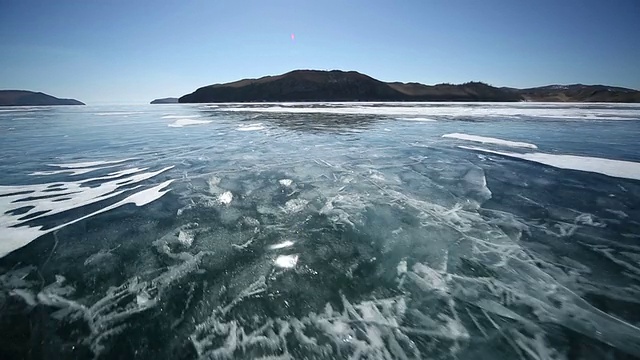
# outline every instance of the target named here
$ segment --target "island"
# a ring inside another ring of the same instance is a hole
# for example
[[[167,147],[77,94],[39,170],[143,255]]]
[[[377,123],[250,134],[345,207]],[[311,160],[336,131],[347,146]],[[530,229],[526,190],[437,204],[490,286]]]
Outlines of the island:
[[[150,102],[150,104],[174,104],[179,102],[179,99],[174,97],[166,97],[168,98],[164,98],[156,99]]]
[[[62,99],[41,92],[37,92],[22,90],[0,90],[0,106],[38,106],[61,105],[86,105],[83,103],[74,99]]]
[[[427,85],[419,83],[384,82],[355,71],[295,70],[284,74],[253,79],[245,79],[229,83],[215,84],[199,88],[193,92],[177,99],[181,103],[252,102],[290,102],[313,101],[476,101],[499,102],[537,101],[594,102],[640,102],[640,92],[636,90],[602,85],[571,85],[567,86],[555,85],[524,89],[497,87],[481,82],[469,82],[461,84],[447,84]]]

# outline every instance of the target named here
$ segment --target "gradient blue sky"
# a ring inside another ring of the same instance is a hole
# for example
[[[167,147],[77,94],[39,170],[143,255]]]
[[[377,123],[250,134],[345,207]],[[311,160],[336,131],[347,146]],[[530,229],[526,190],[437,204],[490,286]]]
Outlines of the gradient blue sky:
[[[495,0],[345,1],[252,1],[76,0],[0,0],[0,88],[42,91],[60,97],[71,97],[90,103],[139,103],[166,96],[179,96],[209,84],[282,73],[295,69],[338,69],[359,71],[385,81],[416,81],[428,84],[480,80],[498,86],[527,87],[558,83],[594,83],[640,88],[640,0],[600,1],[587,0],[499,1]]]

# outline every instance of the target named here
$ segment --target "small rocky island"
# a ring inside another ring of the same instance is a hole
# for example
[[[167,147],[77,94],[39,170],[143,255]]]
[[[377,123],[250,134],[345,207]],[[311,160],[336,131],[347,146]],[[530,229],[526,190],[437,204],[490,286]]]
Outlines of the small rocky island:
[[[38,106],[61,105],[86,105],[83,103],[74,99],[62,99],[40,92],[35,92],[23,90],[0,90],[0,106]]]
[[[480,82],[470,82],[462,84],[447,84],[427,85],[419,83],[384,82],[358,72],[334,70],[330,71],[310,70],[296,70],[280,75],[263,77],[256,79],[245,79],[233,82],[206,86],[179,98],[179,103],[246,102],[325,101],[479,101],[502,102],[529,101],[585,102],[640,102],[640,92],[636,90],[602,85],[555,85],[524,89],[496,87]]]

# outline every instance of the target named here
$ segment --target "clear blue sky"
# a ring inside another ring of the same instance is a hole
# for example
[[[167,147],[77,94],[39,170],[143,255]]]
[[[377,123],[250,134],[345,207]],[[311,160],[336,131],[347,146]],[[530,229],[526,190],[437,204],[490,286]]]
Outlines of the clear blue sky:
[[[416,81],[428,84],[480,80],[499,86],[527,87],[556,83],[595,83],[640,88],[640,0],[561,0],[523,1],[519,0],[313,1],[264,0],[254,1],[84,0],[0,0],[0,88],[43,91],[59,97],[73,97],[91,104],[115,102],[146,102],[159,97],[184,95],[203,85],[285,72],[295,69],[338,69],[359,71],[385,81]]]

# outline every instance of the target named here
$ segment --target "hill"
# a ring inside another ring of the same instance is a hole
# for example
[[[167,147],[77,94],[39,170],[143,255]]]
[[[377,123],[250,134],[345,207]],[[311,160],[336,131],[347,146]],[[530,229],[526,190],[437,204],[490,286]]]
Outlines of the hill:
[[[498,102],[505,101],[520,101],[523,99],[516,93],[503,89],[494,87],[481,82],[470,82],[458,85],[448,84],[426,85],[418,83],[403,83],[396,82],[392,83],[388,83],[391,87],[401,92],[412,99],[417,99],[421,101],[494,101]]]
[[[296,70],[285,74],[254,79],[245,79],[233,82],[202,87],[190,94],[182,96],[178,101],[182,103],[229,102],[298,101],[520,101],[522,97],[510,91],[475,82],[458,85],[450,85],[444,84],[432,86],[415,83],[387,83],[354,71],[340,71]]]
[[[503,87],[499,88],[480,82],[470,82],[462,84],[447,84],[427,85],[419,83],[384,82],[354,71],[342,71],[296,70],[280,75],[263,77],[256,79],[245,79],[229,83],[215,84],[203,87],[178,99],[182,103],[237,102],[329,101],[483,101],[502,102],[525,101],[554,102],[640,102],[640,91],[625,88],[600,85],[553,85],[523,89]]]
[[[516,92],[522,96],[523,100],[530,101],[559,102],[606,102],[629,103],[636,103],[640,102],[640,92],[632,89],[600,85],[591,85],[576,84],[572,85],[552,85],[540,87],[524,89],[515,89]]]
[[[21,90],[0,90],[0,106],[36,106],[59,105],[86,105],[83,103],[74,99],[62,99],[40,92],[36,92]]]

